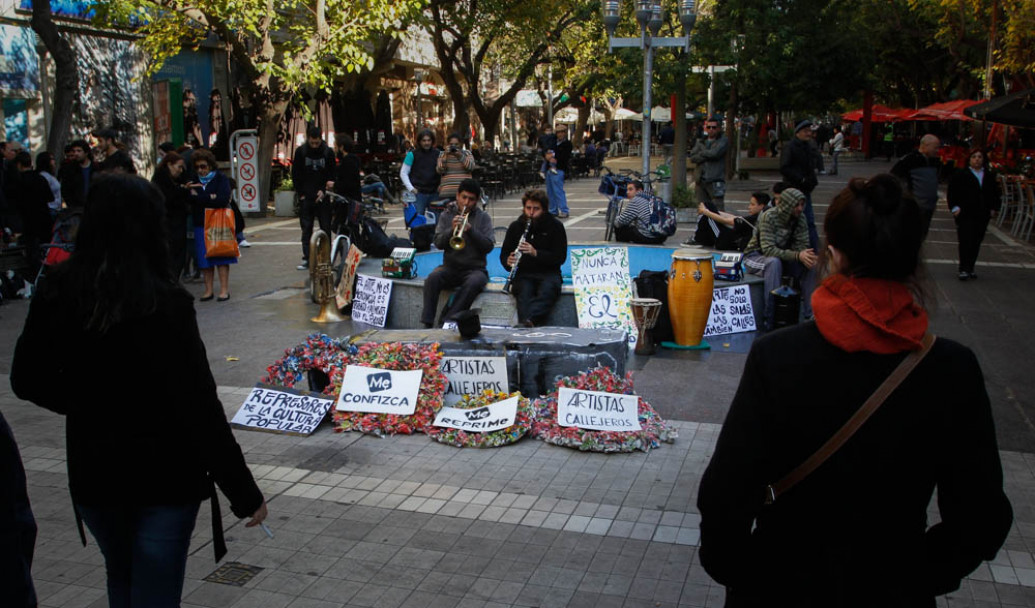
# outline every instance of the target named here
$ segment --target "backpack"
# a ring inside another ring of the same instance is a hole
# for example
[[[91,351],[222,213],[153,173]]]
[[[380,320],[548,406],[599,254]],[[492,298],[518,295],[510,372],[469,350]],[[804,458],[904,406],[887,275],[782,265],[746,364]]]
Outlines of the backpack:
[[[675,209],[658,197],[652,196],[650,202],[650,216],[648,224],[649,229],[652,235],[657,236],[671,236],[677,231],[677,221]]]

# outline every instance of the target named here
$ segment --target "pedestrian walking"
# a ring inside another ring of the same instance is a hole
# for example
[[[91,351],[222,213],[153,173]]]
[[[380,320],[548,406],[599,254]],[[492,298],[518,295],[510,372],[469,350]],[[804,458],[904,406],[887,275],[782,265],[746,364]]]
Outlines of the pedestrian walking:
[[[192,532],[202,501],[212,500],[213,543],[218,561],[226,552],[215,486],[228,497],[233,514],[248,520],[246,527],[259,525],[267,516],[266,504],[227,422],[200,334],[190,294],[169,278],[167,247],[162,237],[163,208],[159,189],[140,177],[122,174],[101,175],[92,185],[71,259],[55,267],[32,299],[24,329],[16,345],[9,379],[15,395],[64,416],[69,486],[75,511],[95,538],[106,561],[108,603],[113,607],[179,607]],[[105,395],[101,399],[69,398],[69,386],[86,395]],[[118,369],[118,390],[112,390],[111,377]],[[140,395],[147,395],[146,414],[141,408]]]
[[[709,576],[726,587],[726,607],[934,607],[935,597],[959,588],[962,579],[986,560],[993,560],[1006,538],[1014,517],[1003,487],[1003,475],[989,399],[979,362],[970,349],[948,338],[932,339],[917,276],[922,241],[920,209],[893,176],[883,174],[868,180],[854,180],[833,200],[824,220],[829,274],[812,298],[816,321],[783,329],[755,341],[747,358],[740,383],[699,488],[701,543],[698,556]],[[870,398],[880,407],[838,447],[820,450]],[[906,359],[916,367],[900,371],[901,384],[881,396],[875,392]],[[819,454],[819,468],[800,468],[812,454]],[[939,512],[929,524],[928,508]]]
[[[839,157],[846,147],[846,140],[843,132],[840,126],[835,126],[833,136],[829,141],[832,159],[832,169],[826,174],[831,175],[837,175],[839,167]]]
[[[947,192],[947,202],[957,227],[959,262],[959,273],[958,278],[962,281],[976,279],[975,266],[981,245],[990,219],[996,217],[1000,209],[1001,197],[996,176],[987,165],[987,157],[984,150],[976,149],[969,154],[968,167],[956,170],[950,179]]]

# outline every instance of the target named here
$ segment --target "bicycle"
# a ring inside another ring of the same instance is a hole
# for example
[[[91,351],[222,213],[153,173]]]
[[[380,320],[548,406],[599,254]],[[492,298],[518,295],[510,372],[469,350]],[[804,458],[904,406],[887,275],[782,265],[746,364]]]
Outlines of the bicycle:
[[[621,210],[621,206],[627,195],[627,187],[631,179],[628,175],[617,175],[605,166],[600,167],[605,173],[598,188],[598,192],[609,197],[605,213],[605,233],[604,238],[605,242],[610,241],[613,236],[614,229],[613,224]]]

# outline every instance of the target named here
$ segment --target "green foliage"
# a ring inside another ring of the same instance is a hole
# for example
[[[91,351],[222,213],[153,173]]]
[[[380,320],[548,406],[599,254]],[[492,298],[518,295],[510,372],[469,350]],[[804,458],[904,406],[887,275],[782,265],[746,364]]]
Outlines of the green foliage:
[[[676,208],[696,208],[697,204],[696,193],[693,186],[689,186],[682,183],[676,183],[673,188],[671,196],[671,205]]]

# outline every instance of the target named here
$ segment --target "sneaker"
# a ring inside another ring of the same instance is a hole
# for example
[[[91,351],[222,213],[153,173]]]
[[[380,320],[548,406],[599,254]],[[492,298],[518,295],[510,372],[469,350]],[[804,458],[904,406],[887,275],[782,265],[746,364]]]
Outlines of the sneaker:
[[[965,271],[960,271],[958,274],[958,279],[961,281],[965,281],[970,278],[970,273],[969,273]]]
[[[972,280],[976,280],[978,277],[978,275],[974,272],[973,271],[966,273],[968,274],[968,278]]]
[[[545,179],[545,173],[544,173],[540,171],[538,174],[541,179]]]
[[[251,246],[247,239],[243,239],[238,243],[239,247],[246,248],[250,247]]]
[[[296,267],[299,270],[308,270],[309,268],[309,263],[308,261],[304,261]]]
[[[681,244],[683,246],[697,246],[700,244],[695,240],[692,237],[685,239]]]
[[[567,212],[559,212],[557,215],[558,218],[561,219],[569,218],[569,213]]]

